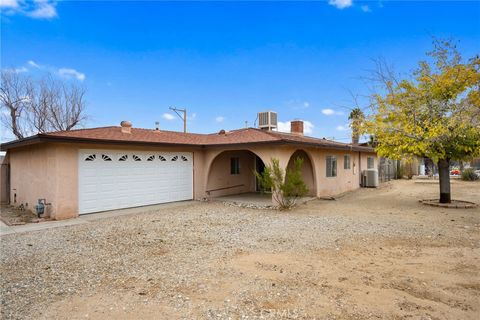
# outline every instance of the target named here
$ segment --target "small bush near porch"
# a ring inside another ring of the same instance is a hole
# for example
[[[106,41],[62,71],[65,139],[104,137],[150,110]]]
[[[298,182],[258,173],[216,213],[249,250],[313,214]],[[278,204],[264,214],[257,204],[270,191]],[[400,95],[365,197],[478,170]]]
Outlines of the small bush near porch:
[[[262,173],[255,172],[257,179],[263,190],[271,190],[273,195],[274,202],[277,203],[280,210],[286,210],[295,206],[298,199],[308,194],[308,189],[302,177],[302,168],[304,161],[302,157],[297,157],[294,161],[294,165],[293,169],[287,169],[286,172],[281,168],[278,159],[272,158],[270,165],[267,165]]]

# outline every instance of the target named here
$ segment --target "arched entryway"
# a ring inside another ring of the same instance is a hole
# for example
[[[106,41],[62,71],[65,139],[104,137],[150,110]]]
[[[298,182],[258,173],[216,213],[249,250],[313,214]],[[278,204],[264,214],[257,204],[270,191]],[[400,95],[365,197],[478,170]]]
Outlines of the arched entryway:
[[[287,166],[287,170],[290,170],[294,168],[294,163],[296,158],[303,158],[302,175],[303,180],[308,188],[309,191],[308,196],[316,196],[315,172],[313,163],[310,158],[308,154],[303,150],[296,150],[291,156]]]
[[[214,158],[209,167],[206,185],[206,193],[208,197],[218,197],[237,194],[256,192],[260,191],[254,172],[256,171],[261,173],[265,167],[263,160],[257,155],[251,151],[247,150],[230,150],[228,151],[223,151]]]

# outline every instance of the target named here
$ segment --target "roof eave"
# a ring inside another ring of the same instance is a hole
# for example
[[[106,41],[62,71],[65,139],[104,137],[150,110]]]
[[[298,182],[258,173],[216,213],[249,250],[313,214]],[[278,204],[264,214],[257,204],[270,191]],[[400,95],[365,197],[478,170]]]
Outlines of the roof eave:
[[[81,138],[75,137],[55,136],[49,135],[39,134],[34,136],[23,139],[21,139],[6,143],[0,145],[0,151],[6,151],[10,149],[41,143],[47,143],[45,142],[56,143],[74,143],[97,144],[122,145],[152,146],[179,146],[199,148],[203,146],[196,144],[171,143],[161,142],[135,141],[104,139]]]
[[[0,144],[0,151],[6,151],[10,149],[26,146],[40,143],[44,142],[41,135],[39,134],[25,138],[19,139],[12,141]]]
[[[324,144],[312,142],[308,142],[290,141],[286,140],[285,143],[290,144],[299,144],[322,149],[331,149],[338,150],[355,151],[366,152],[375,153],[375,149],[368,147],[364,147],[352,145],[345,144],[344,146],[340,145],[334,145]]]
[[[355,151],[375,153],[374,148],[360,146],[348,145],[343,146],[339,145],[331,145],[312,142],[284,140],[272,140],[251,142],[231,143],[201,144],[176,143],[160,142],[136,141],[104,139],[81,138],[75,137],[56,136],[45,134],[37,134],[37,135],[22,139],[0,144],[0,151],[6,151],[10,149],[17,148],[42,143],[52,142],[61,143],[74,143],[97,144],[124,145],[149,146],[154,146],[158,147],[165,146],[176,146],[196,148],[221,147],[230,146],[236,147],[240,146],[251,145],[279,144],[298,145],[306,146],[323,149],[327,149]]]

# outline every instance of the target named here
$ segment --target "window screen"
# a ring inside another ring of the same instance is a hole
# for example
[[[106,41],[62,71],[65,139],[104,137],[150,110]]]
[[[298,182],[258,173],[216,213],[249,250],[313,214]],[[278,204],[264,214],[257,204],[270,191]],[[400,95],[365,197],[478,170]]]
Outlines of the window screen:
[[[335,156],[327,156],[326,159],[326,176],[329,177],[336,177],[337,175],[337,160]]]
[[[367,169],[373,169],[374,167],[374,158],[372,157],[367,157]]]
[[[351,168],[350,161],[350,155],[344,155],[344,169],[349,169]]]
[[[238,157],[233,157],[235,158],[231,158],[231,174],[240,174],[240,162]]]

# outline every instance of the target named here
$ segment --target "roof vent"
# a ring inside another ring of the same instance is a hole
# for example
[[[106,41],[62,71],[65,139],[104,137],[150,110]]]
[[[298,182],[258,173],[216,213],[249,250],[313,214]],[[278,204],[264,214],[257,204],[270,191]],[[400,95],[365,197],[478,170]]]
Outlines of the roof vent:
[[[277,113],[272,111],[267,111],[265,112],[260,112],[258,113],[259,127],[261,129],[270,131],[277,128]]]
[[[227,132],[223,129],[222,129],[217,133],[220,135],[225,135],[226,133]]]
[[[129,121],[122,121],[120,124],[121,128],[121,132],[123,133],[127,133],[130,134],[131,132],[132,123]]]

